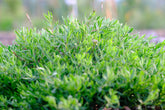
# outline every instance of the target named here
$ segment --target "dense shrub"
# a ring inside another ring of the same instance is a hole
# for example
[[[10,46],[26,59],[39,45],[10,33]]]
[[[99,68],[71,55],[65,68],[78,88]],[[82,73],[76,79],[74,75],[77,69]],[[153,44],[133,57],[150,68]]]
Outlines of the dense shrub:
[[[133,29],[127,26],[123,26],[116,20],[110,20],[94,16],[94,13],[87,18],[82,23],[75,19],[71,18],[64,19],[64,24],[52,23],[52,16],[49,12],[45,17],[48,26],[41,30],[23,28],[21,31],[16,32],[17,36],[16,42],[12,45],[7,47],[1,45],[0,50],[0,109],[7,109],[11,108],[16,109],[55,109],[64,110],[93,109],[99,108],[102,109],[105,107],[110,108],[121,108],[125,106],[128,106],[132,108],[146,106],[162,106],[165,102],[165,59],[164,46],[165,42],[157,43],[159,44],[150,43],[150,39],[145,39],[136,35],[129,34]]]

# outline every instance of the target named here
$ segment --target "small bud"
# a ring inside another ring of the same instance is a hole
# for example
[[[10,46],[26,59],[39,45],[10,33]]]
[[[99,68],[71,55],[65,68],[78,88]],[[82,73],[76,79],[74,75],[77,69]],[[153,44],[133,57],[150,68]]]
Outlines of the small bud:
[[[98,41],[99,40],[93,39],[92,42],[97,45]]]

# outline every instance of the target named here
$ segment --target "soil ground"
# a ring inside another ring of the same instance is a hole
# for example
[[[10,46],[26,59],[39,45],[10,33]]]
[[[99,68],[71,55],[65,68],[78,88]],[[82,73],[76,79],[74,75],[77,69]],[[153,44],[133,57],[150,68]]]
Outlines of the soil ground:
[[[14,41],[16,37],[15,33],[11,32],[0,32],[0,42],[1,42],[5,45],[11,45],[13,41]]]
[[[158,37],[153,39],[154,42],[158,42],[161,41],[161,42],[165,40],[165,30],[138,30],[137,32],[137,29],[135,33],[139,33],[140,35],[144,35],[145,33],[146,37],[149,37],[150,35],[154,36],[158,36]],[[1,42],[5,45],[11,45],[15,39],[16,37],[16,35],[12,32],[0,32],[0,42]]]
[[[154,42],[161,42],[165,40],[165,30],[138,30],[140,31],[136,31],[135,33],[139,33],[140,35],[141,36],[145,34],[147,36],[145,37],[150,37],[152,34],[153,37],[157,37],[152,40]]]

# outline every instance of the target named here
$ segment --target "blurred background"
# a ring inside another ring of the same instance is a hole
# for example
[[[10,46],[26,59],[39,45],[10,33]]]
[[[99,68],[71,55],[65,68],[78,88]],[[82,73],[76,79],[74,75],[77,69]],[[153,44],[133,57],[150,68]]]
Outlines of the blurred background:
[[[14,32],[12,31],[16,29],[23,26],[28,27],[32,26],[31,25],[28,19],[28,15],[31,18],[33,26],[39,28],[37,29],[41,29],[44,25],[43,21],[44,17],[43,18],[43,13],[47,13],[49,11],[53,13],[54,19],[56,21],[62,22],[62,16],[64,17],[69,16],[73,16],[81,20],[85,17],[84,16],[88,15],[94,10],[95,10],[97,15],[104,16],[107,18],[112,19],[118,19],[121,23],[125,24],[125,23],[133,27],[137,30],[139,30],[143,33],[151,33],[155,35],[164,36],[165,24],[165,0],[0,0],[0,39],[2,37],[1,36],[5,36],[3,33],[11,34],[10,36],[12,36],[12,34],[8,32]]]

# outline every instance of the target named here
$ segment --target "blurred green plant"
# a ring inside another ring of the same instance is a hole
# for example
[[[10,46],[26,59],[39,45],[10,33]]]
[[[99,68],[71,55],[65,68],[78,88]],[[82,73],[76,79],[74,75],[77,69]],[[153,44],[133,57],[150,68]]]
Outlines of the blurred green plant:
[[[165,28],[165,23],[163,19],[165,19],[165,14],[162,12],[165,11],[164,7],[161,7],[160,4],[165,4],[165,2],[158,2],[155,0],[123,0],[122,2],[121,0],[119,4],[118,2],[118,18],[120,21],[121,22],[129,24],[131,26],[135,27],[137,29],[152,29],[161,28]]]
[[[1,31],[12,30],[13,28],[13,19],[9,17],[1,17],[0,20],[0,29]]]
[[[0,5],[0,29],[2,31],[9,31],[13,30],[16,26],[17,23],[17,25],[23,22],[20,22],[23,20],[23,16],[22,12],[23,14],[22,5],[22,1],[20,0],[3,0]]]
[[[20,9],[22,4],[21,2],[23,1],[19,0],[4,0],[4,5],[6,5],[6,8],[8,11],[9,12],[13,15],[15,15],[19,14]]]

